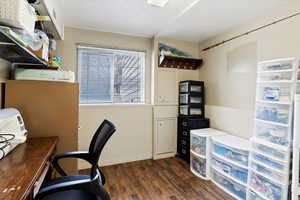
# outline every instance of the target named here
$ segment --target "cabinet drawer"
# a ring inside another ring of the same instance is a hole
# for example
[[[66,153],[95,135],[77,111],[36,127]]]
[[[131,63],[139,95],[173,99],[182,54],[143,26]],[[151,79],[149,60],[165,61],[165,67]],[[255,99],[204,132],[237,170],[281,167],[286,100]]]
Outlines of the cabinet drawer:
[[[198,95],[184,94],[180,94],[179,97],[179,104],[183,104],[196,105],[204,105],[204,101],[203,96]]]
[[[283,172],[286,171],[286,170],[289,165],[288,163],[281,162],[277,160],[272,159],[266,156],[262,155],[261,154],[252,152],[252,156],[255,161],[258,162],[259,162],[274,169],[278,170],[282,170]]]
[[[202,156],[206,156],[207,140],[208,139],[210,139],[206,137],[202,137],[197,135],[192,134],[191,137],[191,150],[196,153]]]
[[[204,91],[204,82],[198,81],[182,81],[181,83],[180,81],[179,88],[179,92],[182,93],[192,93],[190,92],[197,93],[203,93]]]
[[[204,106],[199,106],[199,107],[188,105],[181,105],[179,108],[179,114],[185,116],[193,116],[204,117],[205,113],[204,115]]]
[[[231,160],[240,164],[246,167],[248,166],[248,161],[249,153],[250,152],[239,149],[233,148],[217,142],[213,141],[212,144],[212,152],[224,158]]]
[[[251,171],[249,179],[250,179],[249,183],[251,188],[252,188],[268,199],[277,200],[282,200],[287,198],[287,192],[285,188],[288,188],[283,185],[278,184],[274,183],[268,179]]]
[[[239,167],[223,160],[217,158],[213,156],[212,159],[212,163],[211,163],[213,168],[225,173],[226,174],[234,178],[235,179],[244,183],[247,184],[248,170],[244,168]]]
[[[278,123],[287,124],[289,124],[290,120],[290,114],[291,110],[290,109],[290,105],[284,105],[276,104],[278,105],[266,103],[258,103],[257,105],[256,114],[256,118],[262,120]]]
[[[242,199],[245,200],[246,198],[246,187],[226,177],[219,173],[215,170],[212,169],[211,171],[212,176],[212,180],[219,185],[227,192],[234,195],[236,197],[238,197],[238,199]]]
[[[205,178],[207,178],[207,160],[204,158],[199,157],[195,155],[192,153],[191,152],[190,163],[191,170],[195,175]]]
[[[178,124],[180,128],[188,130],[198,129],[205,128],[209,128],[209,119],[203,119],[195,118],[180,116],[178,119]]]

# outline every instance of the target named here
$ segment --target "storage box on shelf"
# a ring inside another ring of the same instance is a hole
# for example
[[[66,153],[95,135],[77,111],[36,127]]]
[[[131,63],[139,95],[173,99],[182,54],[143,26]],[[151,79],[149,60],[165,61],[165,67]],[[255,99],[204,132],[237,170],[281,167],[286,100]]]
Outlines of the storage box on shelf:
[[[248,182],[249,187],[248,192],[248,199],[252,200],[256,198],[268,200],[283,200],[287,199],[288,189],[289,185],[291,148],[292,135],[293,105],[294,95],[296,91],[298,64],[299,66],[299,60],[293,58],[281,59],[262,62],[258,63],[258,71],[257,84],[255,125],[253,137],[251,138],[252,144],[249,163]]]
[[[211,165],[212,181],[224,190],[237,199],[246,199],[247,184],[248,178],[248,167],[249,153],[251,146],[251,141],[230,135],[223,136],[211,137]]]
[[[213,137],[217,136],[226,135],[226,133],[210,128],[206,128],[208,129],[201,129],[193,130],[192,129],[190,138],[191,144],[190,142],[191,149],[190,147],[191,155],[190,164],[191,170],[195,175],[203,179],[209,180],[210,178],[210,163],[211,159],[210,154],[210,138]]]
[[[177,155],[184,159],[184,160],[189,161],[190,159],[190,136],[191,130],[198,129],[209,128],[209,119],[195,118],[178,116],[178,123],[177,150]]]

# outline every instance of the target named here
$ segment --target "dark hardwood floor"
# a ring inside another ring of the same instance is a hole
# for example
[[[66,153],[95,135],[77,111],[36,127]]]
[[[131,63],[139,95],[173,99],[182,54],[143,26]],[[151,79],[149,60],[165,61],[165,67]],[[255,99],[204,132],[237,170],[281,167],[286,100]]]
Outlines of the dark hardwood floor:
[[[187,163],[178,158],[167,158],[169,159],[139,161],[111,166],[103,167],[101,168],[106,178],[107,184],[106,182],[105,187],[110,194],[112,200],[235,200],[212,183],[213,182],[201,180],[190,172],[189,167]],[[87,170],[83,170],[82,173],[87,173]]]

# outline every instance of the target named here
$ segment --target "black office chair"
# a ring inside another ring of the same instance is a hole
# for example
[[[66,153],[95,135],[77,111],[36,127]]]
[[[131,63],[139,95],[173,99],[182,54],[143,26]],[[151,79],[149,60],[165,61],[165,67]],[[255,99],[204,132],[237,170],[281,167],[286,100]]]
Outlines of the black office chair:
[[[57,155],[54,159],[52,163],[53,166],[62,177],[52,180],[43,184],[40,190],[35,199],[38,200],[105,200],[110,200],[110,198],[103,186],[105,183],[105,178],[98,165],[99,158],[104,146],[112,135],[116,130],[115,126],[111,122],[104,120],[96,132],[92,139],[88,152],[70,152]],[[91,164],[92,166],[90,175],[67,175],[65,171],[62,169],[57,161],[64,158],[76,158],[85,160]]]

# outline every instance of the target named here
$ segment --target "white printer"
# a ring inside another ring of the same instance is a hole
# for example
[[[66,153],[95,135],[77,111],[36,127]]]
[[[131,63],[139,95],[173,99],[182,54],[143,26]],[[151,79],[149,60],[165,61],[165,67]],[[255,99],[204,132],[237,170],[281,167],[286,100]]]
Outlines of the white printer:
[[[7,108],[9,109],[0,109],[0,159],[4,158],[7,154],[13,150],[18,144],[23,143],[26,141],[27,137],[27,131],[25,127],[24,122],[20,113],[17,109],[11,108]]]

